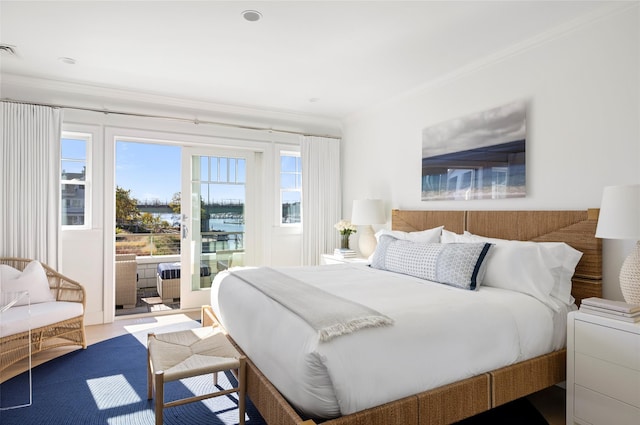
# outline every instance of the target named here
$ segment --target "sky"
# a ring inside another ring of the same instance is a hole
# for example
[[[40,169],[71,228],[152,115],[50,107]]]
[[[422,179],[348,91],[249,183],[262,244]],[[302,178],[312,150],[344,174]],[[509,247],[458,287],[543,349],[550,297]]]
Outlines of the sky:
[[[422,158],[431,157],[454,152],[468,150],[474,148],[495,145],[526,139],[526,103],[522,101],[517,101],[495,108],[457,118],[423,129],[423,149]]]
[[[140,203],[159,201],[163,203],[171,201],[175,193],[181,192],[181,148],[177,146],[159,144],[116,141],[116,185],[126,190],[130,190],[130,196]],[[222,201],[245,201],[244,184],[234,185],[217,183],[202,189],[201,195],[205,198],[205,202],[217,200]],[[246,172],[242,166],[242,175]],[[201,170],[205,170],[204,164]],[[209,177],[203,177],[204,181]]]
[[[174,194],[181,191],[181,148],[177,146],[143,143],[125,142],[117,141],[116,146],[116,185],[126,190],[131,190],[130,196],[142,203],[147,200],[170,201]]]

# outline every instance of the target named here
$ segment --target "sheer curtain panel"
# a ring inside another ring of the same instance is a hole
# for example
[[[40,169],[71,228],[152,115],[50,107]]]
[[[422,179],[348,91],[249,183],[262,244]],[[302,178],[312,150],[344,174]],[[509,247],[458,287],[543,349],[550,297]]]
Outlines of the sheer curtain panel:
[[[341,182],[340,159],[340,140],[336,139],[311,136],[304,136],[301,142],[302,174],[302,199],[303,248],[302,259],[304,265],[319,265],[321,253],[333,253],[334,248],[338,246],[338,231],[333,227],[341,218]]]
[[[61,118],[61,112],[58,108],[8,102],[0,102],[0,203],[0,256],[11,256],[38,259],[58,270],[60,191],[59,185]]]

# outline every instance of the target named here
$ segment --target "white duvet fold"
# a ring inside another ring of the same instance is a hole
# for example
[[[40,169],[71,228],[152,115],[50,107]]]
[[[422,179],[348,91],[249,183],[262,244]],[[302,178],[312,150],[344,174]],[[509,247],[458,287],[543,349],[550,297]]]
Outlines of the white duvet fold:
[[[321,342],[325,342],[339,336],[351,333],[364,328],[385,326],[393,324],[393,320],[370,308],[327,292],[323,290],[270,268],[266,267],[230,270],[231,274],[249,284],[297,315],[317,331]]]
[[[562,348],[564,344],[566,331],[554,325],[554,312],[531,296],[502,289],[481,287],[478,291],[468,291],[363,266],[337,265],[333,266],[287,268],[277,269],[289,276],[370,308],[394,320],[394,326],[369,328],[322,343],[314,329],[298,316],[233,275],[221,273],[215,278],[212,287],[212,307],[229,333],[244,351],[293,406],[309,417],[329,418],[351,413],[444,385]]]

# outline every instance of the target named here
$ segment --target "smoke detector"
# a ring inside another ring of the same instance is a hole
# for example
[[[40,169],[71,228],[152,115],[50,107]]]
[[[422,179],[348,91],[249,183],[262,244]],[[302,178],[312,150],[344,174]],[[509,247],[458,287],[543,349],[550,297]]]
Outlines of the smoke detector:
[[[242,12],[242,15],[244,19],[250,22],[254,22],[258,21],[262,18],[262,14],[258,11],[254,10],[246,10]]]

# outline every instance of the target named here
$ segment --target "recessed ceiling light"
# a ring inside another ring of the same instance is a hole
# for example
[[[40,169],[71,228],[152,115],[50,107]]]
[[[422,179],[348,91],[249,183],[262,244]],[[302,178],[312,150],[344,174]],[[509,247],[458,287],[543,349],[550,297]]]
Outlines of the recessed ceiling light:
[[[72,58],[68,57],[59,57],[58,60],[66,64],[72,65],[76,64],[76,60]]]
[[[246,10],[242,12],[242,15],[246,21],[255,22],[262,18],[262,14],[259,12],[255,10]]]

